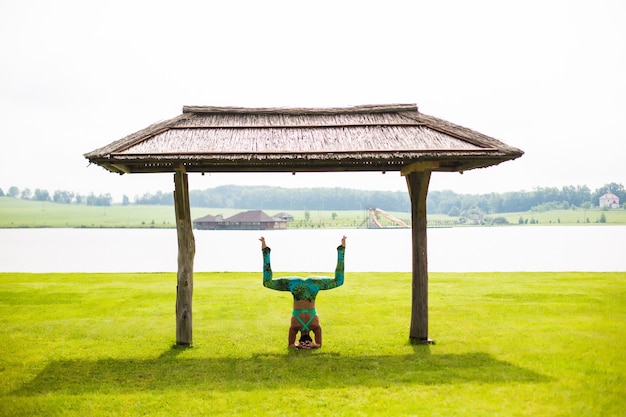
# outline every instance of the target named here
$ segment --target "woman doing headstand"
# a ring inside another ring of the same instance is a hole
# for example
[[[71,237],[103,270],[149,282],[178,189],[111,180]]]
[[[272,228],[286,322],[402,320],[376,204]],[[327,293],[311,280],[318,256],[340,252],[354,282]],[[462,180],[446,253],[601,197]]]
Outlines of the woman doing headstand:
[[[268,288],[280,291],[291,291],[294,301],[288,340],[288,346],[292,348],[320,348],[322,344],[322,328],[315,309],[315,300],[319,290],[327,290],[341,286],[344,281],[344,258],[346,235],[341,238],[341,245],[337,247],[337,262],[334,278],[326,277],[309,277],[305,279],[300,277],[285,277],[273,279],[270,261],[270,254],[271,250],[266,244],[264,237],[260,237],[263,255],[263,285]],[[295,345],[296,335],[300,332],[299,344]],[[315,341],[311,337],[309,332],[314,332]]]

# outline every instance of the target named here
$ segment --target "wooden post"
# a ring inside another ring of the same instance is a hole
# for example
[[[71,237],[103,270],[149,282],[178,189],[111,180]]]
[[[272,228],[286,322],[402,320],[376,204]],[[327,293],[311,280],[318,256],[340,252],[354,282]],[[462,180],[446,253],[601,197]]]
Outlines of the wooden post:
[[[192,306],[193,284],[193,265],[195,253],[195,242],[193,234],[189,202],[189,195],[187,174],[183,166],[175,170],[174,179],[175,186],[174,197],[178,243],[178,263],[176,309],[176,345],[190,346],[192,342]]]
[[[429,169],[416,170],[415,167],[402,172],[406,179],[411,202],[412,238],[412,307],[410,329],[410,342],[416,344],[430,344],[434,342],[428,337],[428,275],[427,252],[427,230],[426,200],[431,172]]]

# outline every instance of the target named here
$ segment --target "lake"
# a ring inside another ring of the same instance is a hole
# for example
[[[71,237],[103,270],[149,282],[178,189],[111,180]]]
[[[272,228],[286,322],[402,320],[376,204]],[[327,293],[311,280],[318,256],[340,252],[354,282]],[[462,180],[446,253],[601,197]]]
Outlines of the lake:
[[[626,236],[626,226],[529,226],[428,228],[429,272],[510,271],[626,271],[626,258],[623,247]],[[262,261],[258,237],[263,234],[272,250],[272,266],[275,272],[333,272],[336,260],[335,249],[343,234],[347,235],[346,271],[411,271],[411,229],[294,229],[265,231],[194,231],[196,243],[195,271],[261,271]],[[0,229],[0,272],[168,272],[177,270],[177,238],[175,229]]]

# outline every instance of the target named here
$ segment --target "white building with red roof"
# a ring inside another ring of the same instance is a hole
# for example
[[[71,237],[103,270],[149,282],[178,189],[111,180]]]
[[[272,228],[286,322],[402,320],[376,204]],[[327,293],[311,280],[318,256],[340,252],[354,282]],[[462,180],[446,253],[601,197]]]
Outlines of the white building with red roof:
[[[602,208],[619,208],[620,204],[619,197],[614,194],[610,193],[607,193],[599,197],[599,207]]]

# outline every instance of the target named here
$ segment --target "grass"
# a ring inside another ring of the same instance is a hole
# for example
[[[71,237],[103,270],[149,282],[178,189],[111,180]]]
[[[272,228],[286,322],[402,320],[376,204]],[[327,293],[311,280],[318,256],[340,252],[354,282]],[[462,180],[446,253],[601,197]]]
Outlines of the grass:
[[[25,200],[7,197],[0,197],[0,228],[56,227],[85,228],[175,228],[174,206],[142,205],[131,205],[93,206]],[[273,215],[282,211],[287,211],[295,217],[295,221],[290,223],[290,227],[305,227],[310,228],[333,227],[358,227],[363,224],[366,214],[364,210],[335,211],[301,210],[265,210],[266,214]],[[239,209],[191,207],[192,220],[209,214],[229,217],[246,209]],[[406,222],[410,222],[410,213],[390,213]],[[383,224],[387,221],[380,219]]]
[[[194,284],[194,346],[188,349],[174,348],[175,274],[29,274],[1,273],[0,278],[0,416],[47,416],[294,415],[349,416],[357,415],[506,416],[622,416],[626,407],[626,273],[430,273],[430,335],[437,343],[428,347],[408,344],[411,282],[410,273],[347,273],[344,287],[320,294],[317,307],[325,330],[325,347],[319,351],[289,351],[285,348],[291,296],[262,288],[259,273],[197,273]]]
[[[49,227],[92,228],[175,228],[174,206],[140,205],[113,205],[107,207],[32,201],[0,196],[0,228]],[[597,224],[603,214],[607,224],[626,224],[626,210],[620,209],[609,210],[591,209],[571,209],[540,212],[526,212],[493,214],[486,217],[504,217],[511,225],[518,225],[520,217],[530,225],[531,220],[537,220],[539,225],[574,225]],[[312,210],[266,210],[267,214],[272,215],[282,211],[289,212],[296,219],[289,224],[289,228],[350,228],[363,227],[367,215],[365,210],[328,211]],[[228,217],[245,210],[243,209],[207,208],[191,207],[192,220],[210,214]],[[459,218],[445,215],[427,215],[431,226],[448,226],[457,222]],[[410,225],[410,213],[389,211],[391,215]],[[394,226],[392,222],[380,216],[379,221],[386,226]]]
[[[106,207],[102,206],[93,206],[24,200],[7,197],[0,197],[0,227],[7,228],[36,227],[164,227],[175,228],[174,208],[169,206],[114,205]]]
[[[518,224],[521,218],[529,223],[533,220],[538,221],[539,225],[563,224],[572,225],[599,224],[603,214],[605,218],[605,224],[626,224],[626,210],[622,209],[601,209],[597,208],[584,210],[580,208],[575,209],[561,210],[552,210],[541,212],[536,211],[532,212],[525,212],[498,214],[490,215],[490,217],[496,217],[500,216],[504,217],[512,224]]]

